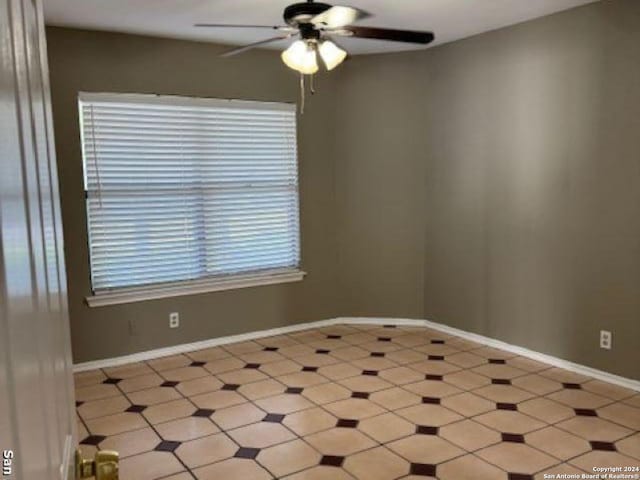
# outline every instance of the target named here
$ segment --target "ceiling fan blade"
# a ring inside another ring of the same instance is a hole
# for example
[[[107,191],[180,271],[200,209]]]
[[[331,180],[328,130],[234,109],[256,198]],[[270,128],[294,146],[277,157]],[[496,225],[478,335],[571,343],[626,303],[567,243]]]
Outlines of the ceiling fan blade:
[[[327,28],[340,28],[351,24],[354,22],[371,16],[372,15],[363,10],[352,7],[344,6],[332,6],[332,7],[313,17],[310,21],[314,25]]]
[[[297,34],[291,33],[289,34],[271,38],[264,40],[252,43],[241,47],[230,50],[220,55],[222,57],[230,57],[239,54],[257,47],[281,40],[285,40]]]
[[[338,31],[330,33],[341,35],[346,35],[359,38],[384,40],[409,43],[424,44],[430,43],[436,38],[432,32],[403,30],[379,28],[359,26],[344,26]]]
[[[260,29],[283,30],[283,31],[294,30],[290,27],[286,26],[279,26],[257,25],[251,25],[229,24],[217,24],[203,23],[194,24],[194,27],[219,28],[247,28]]]

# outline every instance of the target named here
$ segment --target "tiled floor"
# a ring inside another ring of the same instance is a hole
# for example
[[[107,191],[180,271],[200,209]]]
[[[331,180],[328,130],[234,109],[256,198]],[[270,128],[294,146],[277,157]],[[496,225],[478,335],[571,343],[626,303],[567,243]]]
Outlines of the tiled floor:
[[[76,374],[76,387],[79,433],[85,456],[97,448],[118,450],[121,455],[121,480],[249,479],[326,480],[361,479],[372,480],[438,478],[444,480],[519,480],[544,478],[544,473],[591,473],[594,466],[640,466],[640,394],[521,357],[419,327],[393,327],[341,325],[220,347],[114,368]]]

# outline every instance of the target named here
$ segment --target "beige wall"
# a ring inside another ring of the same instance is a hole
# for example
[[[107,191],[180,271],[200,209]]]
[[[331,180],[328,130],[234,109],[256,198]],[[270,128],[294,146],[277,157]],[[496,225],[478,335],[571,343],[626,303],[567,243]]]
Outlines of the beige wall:
[[[418,53],[359,57],[344,71],[339,95],[341,108],[336,165],[341,271],[345,312],[423,317],[633,378],[640,378],[640,39],[640,1],[618,0],[595,4]],[[599,329],[612,330],[615,348],[609,352],[598,348]]]
[[[151,92],[271,100],[296,101],[296,78],[286,71],[273,52],[257,52],[223,63],[215,57],[218,46],[132,36],[51,29],[49,35],[58,154],[60,163],[75,356],[80,361],[301,321],[351,315],[427,318],[629,377],[640,379],[640,134],[640,1],[610,0],[420,52],[357,57],[324,79],[300,124],[303,260],[310,277],[301,283],[94,309],[85,308],[81,299],[90,291],[75,99],[78,90]],[[598,349],[599,329],[614,331],[614,349],[609,352]],[[182,312],[184,326],[175,334],[168,331],[166,317],[173,310]]]
[[[319,79],[317,96],[308,101],[306,114],[299,120],[302,262],[308,276],[300,283],[253,288],[107,307],[88,308],[83,300],[90,292],[87,240],[77,108],[78,91],[152,93],[274,101],[296,102],[298,98],[298,80],[279,60],[275,52],[256,51],[228,60],[217,58],[222,48],[214,45],[129,35],[49,28],[47,32],[49,49],[56,142],[60,175],[74,358],[76,362],[104,358],[220,336],[270,328],[301,322],[329,318],[334,315],[336,268],[336,254],[332,157],[326,154],[332,123],[327,120],[330,110],[330,96],[323,78]],[[168,314],[174,311],[181,313],[181,327],[175,331],[168,328]]]

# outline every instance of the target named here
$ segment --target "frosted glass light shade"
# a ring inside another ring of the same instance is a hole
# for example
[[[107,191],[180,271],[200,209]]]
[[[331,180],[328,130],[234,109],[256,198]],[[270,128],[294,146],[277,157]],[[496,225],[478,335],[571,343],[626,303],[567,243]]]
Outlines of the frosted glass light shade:
[[[318,70],[317,56],[315,49],[310,45],[301,40],[297,40],[286,50],[281,55],[282,60],[288,67],[297,71],[303,74],[315,74]]]
[[[347,52],[340,48],[331,41],[326,40],[321,44],[319,48],[319,52],[328,70],[332,70],[343,62],[347,56]]]

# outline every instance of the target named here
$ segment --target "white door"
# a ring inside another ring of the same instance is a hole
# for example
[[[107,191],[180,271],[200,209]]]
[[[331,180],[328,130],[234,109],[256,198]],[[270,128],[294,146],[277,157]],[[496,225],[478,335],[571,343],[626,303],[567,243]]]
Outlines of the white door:
[[[73,429],[75,424],[71,366],[70,344],[58,185],[51,118],[45,34],[40,0],[0,0],[0,453],[3,459],[0,479],[35,480],[71,480],[71,460],[75,444]]]

